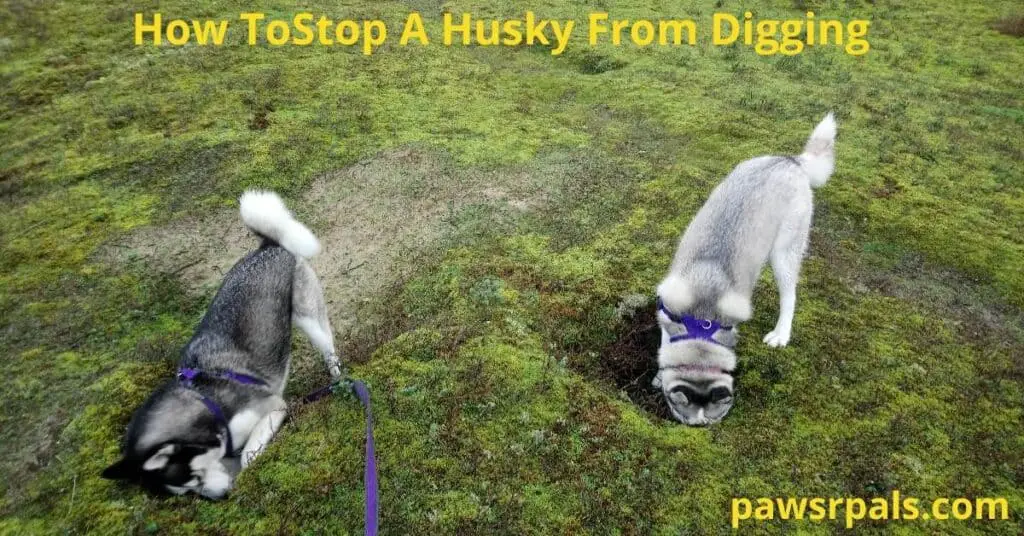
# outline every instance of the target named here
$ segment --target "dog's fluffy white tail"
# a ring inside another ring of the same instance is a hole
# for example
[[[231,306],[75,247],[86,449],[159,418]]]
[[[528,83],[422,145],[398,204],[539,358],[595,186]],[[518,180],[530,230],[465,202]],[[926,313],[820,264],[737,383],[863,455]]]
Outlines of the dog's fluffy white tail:
[[[250,190],[243,193],[240,199],[240,210],[242,221],[254,232],[276,242],[297,257],[308,258],[316,255],[320,250],[319,241],[308,228],[296,220],[277,194],[269,191]]]
[[[837,130],[837,124],[831,111],[814,129],[805,146],[804,151],[798,158],[802,169],[807,173],[810,179],[810,185],[815,188],[822,186],[827,182],[834,170],[834,143]]]

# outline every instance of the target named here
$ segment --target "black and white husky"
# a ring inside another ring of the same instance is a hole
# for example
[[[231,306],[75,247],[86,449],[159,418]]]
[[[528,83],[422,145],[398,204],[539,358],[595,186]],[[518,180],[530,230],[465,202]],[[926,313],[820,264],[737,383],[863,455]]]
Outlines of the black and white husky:
[[[123,457],[101,473],[106,478],[137,482],[152,490],[180,494],[191,491],[216,500],[229,492],[238,466],[244,468],[256,458],[279,429],[287,413],[283,394],[288,374],[292,322],[302,329],[322,355],[333,380],[340,378],[340,365],[336,356],[332,332],[319,280],[306,259],[319,253],[319,242],[307,227],[295,220],[276,193],[249,190],[240,197],[241,220],[263,240],[259,248],[242,259],[229,271],[190,342],[184,347],[177,376],[159,387],[133,415],[123,442]]]
[[[764,264],[770,260],[780,295],[780,310],[775,328],[762,339],[771,347],[785,346],[790,340],[796,297],[796,286],[801,262],[807,246],[813,211],[812,189],[824,185],[833,172],[836,123],[830,113],[816,126],[800,156],[761,156],[741,163],[718,185],[686,229],[669,271],[657,288],[659,323],[663,334],[658,356],[659,371],[653,382],[662,391],[675,418],[690,425],[704,425],[720,421],[732,407],[736,356],[733,350],[737,339],[736,324],[750,319],[752,312],[751,297]]]

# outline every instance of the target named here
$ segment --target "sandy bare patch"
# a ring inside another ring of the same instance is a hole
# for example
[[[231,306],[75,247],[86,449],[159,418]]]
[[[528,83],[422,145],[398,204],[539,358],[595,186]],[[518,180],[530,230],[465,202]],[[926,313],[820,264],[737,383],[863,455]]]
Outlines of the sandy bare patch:
[[[457,228],[460,210],[474,204],[516,211],[529,209],[544,199],[546,193],[533,176],[523,171],[468,171],[455,167],[445,155],[423,150],[405,148],[384,153],[317,178],[300,200],[286,200],[299,219],[312,228],[322,242],[322,253],[312,261],[324,287],[336,333],[344,338],[359,321],[358,310],[381,291],[398,281],[426,255],[435,250],[445,235]],[[190,292],[211,293],[234,263],[257,244],[254,238],[242,224],[235,207],[210,214],[185,217],[166,225],[141,228],[116,244],[106,246],[100,254],[110,263],[141,257],[155,271],[168,272],[180,278]]]

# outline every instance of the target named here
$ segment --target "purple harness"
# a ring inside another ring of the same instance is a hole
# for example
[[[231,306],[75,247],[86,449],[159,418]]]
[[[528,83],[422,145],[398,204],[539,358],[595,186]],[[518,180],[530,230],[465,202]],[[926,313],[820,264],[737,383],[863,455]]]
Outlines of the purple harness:
[[[234,372],[229,370],[219,371],[206,371],[198,368],[188,367],[183,367],[178,370],[177,378],[182,386],[199,394],[203,403],[213,415],[224,432],[226,439],[227,452],[229,456],[234,454],[234,446],[228,421],[220,406],[214,401],[194,388],[194,379],[200,376],[229,380],[246,385],[256,385],[264,387],[268,386],[263,380],[247,375]]]
[[[685,334],[675,335],[670,337],[669,342],[675,342],[683,340],[698,339],[707,341],[724,346],[726,345],[714,339],[714,335],[720,330],[731,330],[733,326],[725,326],[715,320],[702,319],[687,315],[678,315],[671,312],[665,306],[660,296],[657,301],[657,307],[659,311],[663,313],[674,323],[684,326],[685,330]]]

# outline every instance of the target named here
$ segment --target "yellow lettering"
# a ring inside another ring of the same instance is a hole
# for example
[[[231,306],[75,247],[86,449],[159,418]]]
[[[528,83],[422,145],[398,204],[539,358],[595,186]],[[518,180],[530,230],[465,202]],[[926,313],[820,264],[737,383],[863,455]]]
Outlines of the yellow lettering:
[[[739,529],[739,521],[749,519],[752,512],[752,505],[749,499],[743,498],[738,499],[734,498],[732,500],[731,513],[731,522],[733,529]],[[744,509],[743,513],[740,513],[739,507],[742,505]]]
[[[685,29],[687,33],[687,44],[692,45],[696,44],[696,25],[694,21],[690,20],[664,20],[659,22],[659,45],[668,45],[668,34],[670,30],[673,34],[672,45],[680,45],[682,41],[682,33]]]
[[[906,514],[901,517],[907,520],[916,520],[919,516],[920,513],[917,507],[918,503],[918,499],[914,498],[905,498],[902,503],[902,509],[906,510]]]
[[[286,44],[290,36],[290,27],[285,21],[275,20],[267,24],[267,40],[270,45],[275,46],[280,46]]]
[[[462,32],[462,42],[465,46],[470,44],[470,37],[471,17],[469,13],[462,13],[462,23],[457,26],[452,24],[452,15],[445,12],[443,22],[443,42],[447,47],[453,43],[452,36],[454,32]]]
[[[333,22],[333,21],[323,16],[321,16],[316,25],[318,33],[318,42],[323,45],[331,45],[334,43],[333,39],[329,36],[328,31]]]
[[[296,33],[301,35],[303,37],[295,37],[292,42],[297,45],[302,46],[310,45],[314,40],[314,35],[313,30],[308,24],[312,22],[314,16],[310,13],[299,13],[293,19],[293,23],[295,27]]]
[[[359,26],[355,21],[349,20],[343,20],[336,26],[336,39],[339,44],[349,46],[355,44],[359,38]]]
[[[855,521],[863,519],[866,513],[866,504],[864,500],[860,498],[848,498],[846,501],[846,506],[845,510],[846,516],[846,528],[851,529]]]
[[[533,45],[535,41],[540,44],[545,45],[550,44],[544,32],[544,28],[547,24],[548,21],[543,19],[536,23],[535,16],[532,11],[527,11],[525,24],[526,30],[526,45]]]
[[[782,37],[779,49],[783,55],[794,55],[799,53],[803,50],[804,44],[800,39],[793,39],[800,35],[803,28],[801,20],[789,20],[782,23]]]
[[[599,12],[597,13],[591,13],[589,17],[589,27],[588,36],[589,44],[592,46],[596,45],[598,41],[598,35],[602,33],[608,33],[608,28],[603,23],[608,20],[608,14],[603,12]]]
[[[826,21],[821,21],[819,27],[819,41],[821,45],[826,45],[829,43],[828,30],[830,29],[834,30],[836,37],[835,44],[839,45],[843,43],[842,28],[842,24],[836,20],[828,20]]]
[[[490,20],[491,32],[489,39],[485,32],[487,24],[485,21],[476,21],[476,40],[479,45],[484,46],[499,45],[500,37],[500,22],[496,20]]]
[[[371,55],[373,52],[373,48],[381,45],[385,42],[387,33],[385,23],[379,20],[364,21],[364,38],[363,55]]]
[[[712,40],[712,45],[729,45],[736,41],[739,35],[739,20],[734,16],[729,14],[715,13],[713,17]],[[722,32],[722,24],[723,22],[728,24],[730,28],[728,37],[723,37]]]
[[[188,24],[185,21],[176,19],[171,21],[167,26],[167,40],[172,44],[178,46],[185,45],[188,41],[190,36],[190,32]]]
[[[621,41],[621,30],[629,26],[629,20],[617,20],[612,22],[612,43],[615,45],[620,45]]]
[[[870,49],[870,43],[862,37],[866,36],[870,22],[866,20],[853,20],[848,24],[847,29],[848,41],[845,50],[848,55],[859,56],[867,53]],[[812,32],[808,32],[809,37]]]
[[[520,29],[523,21],[511,19],[506,21],[503,26],[503,31],[505,35],[504,39],[502,40],[502,44],[509,46],[516,46],[522,43],[523,35]]]
[[[987,509],[986,519],[999,519],[1004,520],[1008,519],[1009,512],[1008,501],[1004,498],[979,498],[976,502],[976,510],[975,515],[976,519],[983,519],[983,509]],[[1000,512],[1000,517],[996,518],[996,509],[998,505]]]
[[[811,520],[820,521],[824,519],[826,513],[824,505],[825,501],[824,499],[819,497],[820,498],[812,498],[809,503],[810,507],[813,512],[809,516]]]
[[[422,18],[418,12],[412,12],[407,18],[399,43],[403,46],[407,45],[410,39],[414,38],[419,40],[421,45],[429,45],[429,40],[425,31]]]
[[[262,13],[246,13],[240,13],[239,18],[248,22],[247,33],[248,37],[247,41],[250,46],[257,44],[257,21],[264,19],[265,15]]]
[[[885,499],[878,497],[871,499],[872,506],[868,514],[869,518],[873,520],[884,520],[888,519],[889,503]]]
[[[807,506],[807,498],[802,498],[798,500],[792,497],[786,499],[780,498],[777,499],[780,519],[787,520],[802,520]]]
[[[569,39],[575,23],[573,20],[567,20],[564,29],[555,21],[552,22],[552,28],[556,41],[556,47],[551,52],[552,55],[559,55],[563,53],[568,44]]]
[[[973,505],[970,500],[963,498],[957,498],[952,503],[952,507],[953,517],[958,520],[965,520],[970,518],[973,510]]]
[[[655,32],[653,24],[649,21],[645,20],[638,20],[630,27],[630,38],[633,43],[640,46],[646,46],[652,43],[655,38]]]
[[[843,499],[839,498],[829,498],[829,518],[835,520],[833,519],[837,519],[837,512],[836,514],[837,507],[843,504]]]
[[[144,24],[144,17],[142,13],[135,13],[135,45],[143,45],[143,36],[145,32],[151,32],[154,45],[160,45],[162,29],[161,26],[161,16],[158,12],[153,14],[153,23],[149,25]]]
[[[196,38],[196,42],[201,45],[206,45],[208,41],[212,40],[212,44],[219,46],[223,44],[228,22],[223,20],[216,23],[210,20],[205,20],[202,25],[197,21],[192,21],[193,31]]]
[[[808,32],[807,33],[807,45],[812,47],[815,43],[814,34],[813,30],[814,24],[813,22],[815,15],[813,11],[808,11],[806,14]]]

